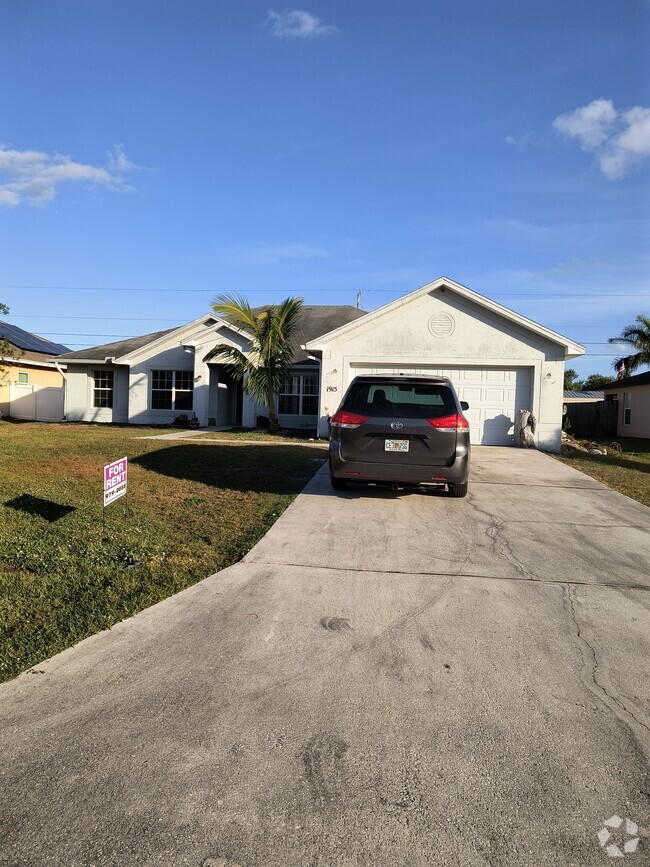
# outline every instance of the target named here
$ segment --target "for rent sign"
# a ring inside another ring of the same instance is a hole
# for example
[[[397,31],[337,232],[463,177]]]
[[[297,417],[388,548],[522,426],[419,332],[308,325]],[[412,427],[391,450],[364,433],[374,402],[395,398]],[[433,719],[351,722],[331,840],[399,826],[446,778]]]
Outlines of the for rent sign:
[[[104,507],[123,496],[127,494],[127,458],[125,457],[104,467]]]

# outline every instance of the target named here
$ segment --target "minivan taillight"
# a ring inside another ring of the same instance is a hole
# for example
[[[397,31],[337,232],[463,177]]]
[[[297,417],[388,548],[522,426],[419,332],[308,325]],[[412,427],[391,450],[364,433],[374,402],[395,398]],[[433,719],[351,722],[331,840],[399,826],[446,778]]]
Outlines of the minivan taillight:
[[[367,421],[370,417],[344,410],[338,410],[332,418],[330,422],[331,427],[336,427],[348,429],[353,429],[357,428]]]
[[[469,430],[469,422],[461,414],[457,413],[455,414],[438,418],[425,419],[430,425],[439,430],[445,431],[456,432],[465,431]]]

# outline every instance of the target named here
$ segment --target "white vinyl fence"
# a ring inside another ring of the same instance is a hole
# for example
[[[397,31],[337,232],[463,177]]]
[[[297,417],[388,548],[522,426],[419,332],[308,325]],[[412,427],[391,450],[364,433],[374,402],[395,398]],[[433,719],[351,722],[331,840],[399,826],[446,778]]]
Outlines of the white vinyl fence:
[[[64,388],[13,384],[9,386],[9,413],[12,418],[23,420],[42,421],[62,421],[64,413]]]

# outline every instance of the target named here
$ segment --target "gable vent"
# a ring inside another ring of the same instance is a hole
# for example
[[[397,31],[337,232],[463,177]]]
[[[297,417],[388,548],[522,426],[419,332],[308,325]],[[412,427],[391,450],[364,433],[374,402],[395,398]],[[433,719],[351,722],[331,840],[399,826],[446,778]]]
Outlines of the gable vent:
[[[449,337],[455,331],[455,319],[448,313],[442,311],[431,316],[429,320],[428,327],[431,334],[435,337],[440,338]]]

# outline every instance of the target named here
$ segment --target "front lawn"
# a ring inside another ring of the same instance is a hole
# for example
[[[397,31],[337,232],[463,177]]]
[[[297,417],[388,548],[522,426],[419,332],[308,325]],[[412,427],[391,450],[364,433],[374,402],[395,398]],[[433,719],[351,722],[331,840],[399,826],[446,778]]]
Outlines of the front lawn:
[[[608,451],[607,455],[594,455],[583,452],[569,445],[563,445],[561,455],[553,455],[558,459],[568,464],[614,489],[645,505],[650,507],[650,440],[638,438],[620,438],[616,440],[622,447],[624,453],[616,454],[607,447],[613,440],[610,438],[601,442]],[[580,445],[589,447],[589,442],[580,440]]]
[[[280,447],[146,440],[137,437],[162,433],[160,429],[99,425],[14,423],[2,421],[0,429],[0,681],[11,677],[69,646],[239,560],[259,540],[319,467],[326,450]],[[102,466],[125,455],[129,458],[128,517],[122,499],[105,509],[106,535],[102,535]]]

